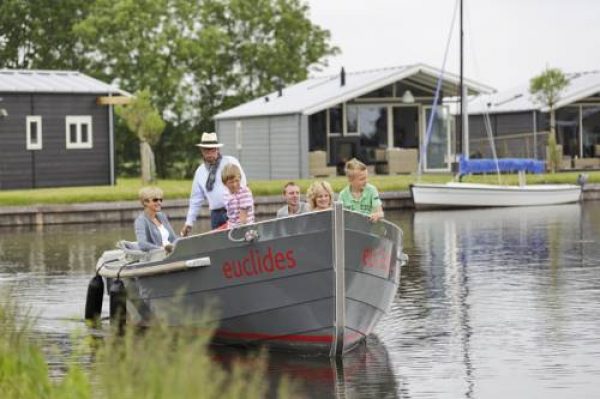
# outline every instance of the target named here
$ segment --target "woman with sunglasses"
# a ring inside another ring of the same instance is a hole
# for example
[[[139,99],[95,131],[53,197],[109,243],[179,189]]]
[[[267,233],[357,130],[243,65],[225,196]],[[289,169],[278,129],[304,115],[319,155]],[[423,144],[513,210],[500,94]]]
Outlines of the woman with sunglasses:
[[[163,191],[157,187],[143,187],[139,192],[139,198],[144,210],[136,219],[134,224],[137,241],[140,249],[146,251],[162,248],[168,253],[172,251],[174,243],[177,237],[165,214],[161,212],[163,199]]]

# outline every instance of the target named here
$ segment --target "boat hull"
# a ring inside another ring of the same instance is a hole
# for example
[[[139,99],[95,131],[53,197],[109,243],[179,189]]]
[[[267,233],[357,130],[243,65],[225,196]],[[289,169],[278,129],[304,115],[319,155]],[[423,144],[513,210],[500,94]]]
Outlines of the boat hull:
[[[157,318],[173,326],[205,328],[207,324],[215,329],[214,342],[250,345],[266,344],[275,349],[293,349],[331,354],[335,345],[342,353],[352,348],[372,332],[377,322],[390,306],[398,286],[400,265],[397,254],[402,253],[401,242],[402,234],[398,227],[388,222],[370,223],[364,216],[343,210],[343,230],[336,229],[335,211],[326,211],[269,221],[243,227],[234,231],[220,231],[179,240],[172,255],[160,262],[184,262],[202,257],[210,260],[210,265],[124,279],[127,285],[129,318],[140,324],[146,324]],[[256,231],[259,237],[256,242],[234,241],[250,230]],[[335,265],[341,258],[344,263],[342,285]],[[158,263],[148,262],[132,267],[142,270]],[[341,253],[335,253],[340,241],[344,243]],[[118,265],[105,265],[102,270],[109,271]]]
[[[416,208],[436,208],[447,207],[451,208],[470,207],[532,206],[565,204],[579,201],[581,194],[581,186],[564,184],[550,185],[535,185],[513,186],[461,183],[433,184],[419,183],[411,185],[411,191],[414,203]]]

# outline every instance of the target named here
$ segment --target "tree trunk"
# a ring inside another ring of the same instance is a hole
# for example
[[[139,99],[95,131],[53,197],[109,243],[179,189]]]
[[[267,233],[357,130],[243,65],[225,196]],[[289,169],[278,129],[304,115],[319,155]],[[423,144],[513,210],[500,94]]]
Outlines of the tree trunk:
[[[145,141],[141,141],[140,144],[141,166],[141,175],[143,183],[146,184],[151,183],[155,181],[156,171],[154,155],[151,146]]]
[[[548,140],[549,154],[549,159],[547,160],[550,168],[551,173],[555,173],[560,169],[562,161],[562,152],[557,144],[555,126],[555,115],[553,107],[550,107],[550,135]]]

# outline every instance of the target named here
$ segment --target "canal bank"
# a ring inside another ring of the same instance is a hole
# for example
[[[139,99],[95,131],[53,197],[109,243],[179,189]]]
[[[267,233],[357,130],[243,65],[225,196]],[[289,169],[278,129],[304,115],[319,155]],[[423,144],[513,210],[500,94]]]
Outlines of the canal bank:
[[[120,201],[118,202],[101,202],[80,204],[58,205],[10,206],[0,208],[0,226],[27,226],[32,225],[36,226],[60,224],[87,223],[111,223],[132,222],[142,209],[138,201]],[[409,191],[400,192],[382,192],[381,196],[385,210],[413,209],[414,205]],[[263,196],[255,198],[255,211],[256,215],[265,217],[274,216],[276,212],[284,203],[281,196]],[[184,219],[187,213],[188,199],[171,199],[165,202],[164,209],[171,219],[177,220]],[[583,201],[600,200],[600,184],[586,185],[583,191]],[[209,215],[207,207],[202,207],[199,217],[208,219]]]

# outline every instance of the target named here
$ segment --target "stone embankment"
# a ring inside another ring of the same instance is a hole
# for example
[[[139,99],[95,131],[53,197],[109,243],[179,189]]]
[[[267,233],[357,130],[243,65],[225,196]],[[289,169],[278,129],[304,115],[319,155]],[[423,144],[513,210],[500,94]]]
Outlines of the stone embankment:
[[[126,201],[124,202],[109,202],[63,205],[8,206],[0,208],[0,226],[17,226],[80,223],[111,223],[132,222],[142,209],[138,201]],[[385,210],[413,209],[414,205],[409,192],[386,192],[381,194]],[[255,213],[259,216],[274,216],[277,209],[283,205],[282,197],[278,196],[255,197]],[[164,209],[171,219],[184,219],[187,211],[188,199],[166,200]],[[600,185],[595,184],[584,187],[583,200],[600,200]],[[208,217],[208,208],[202,207],[199,217]]]
[[[142,208],[138,201],[123,201],[121,202],[109,202],[63,205],[45,205],[0,207],[0,226],[15,226],[81,223],[109,223],[132,222],[139,214]],[[284,203],[280,196],[255,197],[255,214],[259,216],[274,216],[276,212]],[[409,192],[390,192],[381,194],[384,202],[384,209],[400,209],[413,207],[412,200]],[[168,214],[170,219],[184,219],[187,213],[188,199],[165,200],[164,211]],[[209,217],[208,207],[202,207],[199,217]]]

